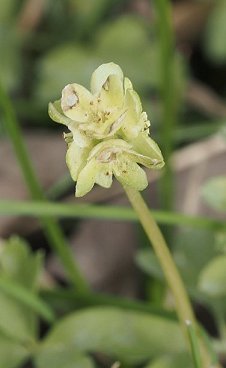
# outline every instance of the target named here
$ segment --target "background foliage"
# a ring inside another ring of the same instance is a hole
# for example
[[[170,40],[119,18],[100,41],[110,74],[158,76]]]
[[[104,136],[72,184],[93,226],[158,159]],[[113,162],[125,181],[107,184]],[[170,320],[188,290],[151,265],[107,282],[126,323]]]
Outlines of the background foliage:
[[[13,236],[1,241],[0,252],[0,367],[5,368],[21,367],[52,368],[73,368],[110,367],[117,359],[123,367],[170,368],[195,366],[185,347],[162,272],[154,254],[147,246],[145,236],[137,229],[139,248],[134,256],[141,278],[138,300],[131,300],[117,296],[93,293],[82,279],[77,283],[79,273],[73,262],[73,255],[57,220],[53,217],[108,218],[136,221],[134,213],[124,208],[105,207],[88,205],[76,208],[76,203],[55,206],[44,201],[45,196],[62,200],[73,187],[70,179],[63,177],[47,194],[43,193],[24,144],[20,129],[25,133],[40,131],[50,133],[60,128],[50,123],[47,111],[47,103],[60,97],[61,90],[67,83],[75,81],[88,87],[91,73],[100,64],[111,61],[118,63],[134,85],[152,122],[152,134],[160,143],[168,166],[159,185],[159,201],[162,211],[155,214],[158,221],[162,223],[173,254],[197,313],[211,341],[210,348],[214,360],[218,354],[223,364],[226,359],[226,271],[226,235],[225,231],[226,193],[226,170],[205,183],[200,194],[209,209],[213,210],[210,218],[181,215],[173,212],[175,199],[175,183],[170,161],[171,154],[176,150],[216,134],[225,140],[226,96],[226,0],[210,1],[172,1],[167,26],[154,1],[106,0],[9,0],[0,2],[0,46],[1,50],[0,73],[1,86],[0,143],[11,140],[31,194],[31,202],[13,202],[13,198],[0,198],[0,215],[28,215],[40,218],[47,240],[37,247],[32,243]],[[53,253],[58,254],[66,270],[67,278],[47,283],[45,260]],[[73,225],[69,218],[64,225],[64,230],[71,229]],[[163,8],[168,6],[168,1],[161,1]],[[194,14],[189,18],[179,16],[189,14]]]

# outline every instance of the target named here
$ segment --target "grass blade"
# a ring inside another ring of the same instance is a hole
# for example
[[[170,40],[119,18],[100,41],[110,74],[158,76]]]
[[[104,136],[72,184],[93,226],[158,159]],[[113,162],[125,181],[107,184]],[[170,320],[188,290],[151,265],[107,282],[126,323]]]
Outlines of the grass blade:
[[[195,368],[202,368],[201,356],[200,355],[199,342],[197,337],[196,332],[193,325],[191,321],[186,321],[186,324],[189,338],[191,349],[191,351],[194,363]]]
[[[134,210],[128,207],[119,206],[93,205],[83,204],[79,205],[59,203],[55,203],[38,201],[14,201],[0,200],[0,215],[10,215],[14,216],[18,215],[22,216],[45,217],[46,219],[53,216],[61,218],[89,218],[105,220],[115,220],[134,221],[138,221],[138,218]],[[224,221],[198,216],[191,216],[176,212],[160,211],[152,210],[152,214],[157,221],[162,224],[169,225],[188,226],[196,228],[204,228],[214,230],[221,230],[226,229],[226,225]]]

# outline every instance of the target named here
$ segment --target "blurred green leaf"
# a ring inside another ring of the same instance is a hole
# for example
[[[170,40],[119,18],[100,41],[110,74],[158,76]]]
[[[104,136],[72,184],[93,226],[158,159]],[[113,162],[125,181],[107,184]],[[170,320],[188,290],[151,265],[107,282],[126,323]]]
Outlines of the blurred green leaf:
[[[39,77],[35,92],[35,97],[42,103],[47,104],[47,102],[57,99],[61,96],[61,92],[64,86],[67,84],[75,82],[87,86],[89,89],[89,83],[92,72],[99,64],[101,60],[93,58],[89,51],[75,44],[68,44],[57,47],[46,54],[40,62],[38,71]]]
[[[77,15],[76,20],[77,26],[78,24],[78,29],[82,36],[91,35],[95,28],[98,27],[103,19],[111,9],[113,5],[121,0],[85,0],[87,1],[79,0],[69,0],[70,5],[72,10],[73,10],[75,15]]]
[[[140,269],[150,275],[160,280],[163,280],[164,278],[162,271],[155,253],[148,249],[142,249],[138,251],[136,255],[135,260]]]
[[[42,263],[41,255],[38,253],[34,255],[30,250],[28,245],[23,241],[17,237],[13,237],[8,240],[1,243],[0,262],[0,278],[1,282],[0,293],[0,309],[1,313],[0,324],[0,330],[4,332],[7,335],[20,341],[27,341],[35,339],[37,318],[35,314],[32,310],[38,307],[40,312],[40,303],[39,299],[28,292],[27,289],[32,291],[35,289],[40,270]],[[41,301],[41,308],[43,313],[43,306]]]
[[[8,90],[16,89],[21,79],[21,54],[20,45],[21,43],[20,38],[13,25],[6,25],[0,24],[0,47],[1,51],[0,74],[0,80],[4,87]],[[7,1],[3,2],[7,4]]]
[[[215,240],[213,231],[192,229],[187,230],[183,229],[177,235],[174,241],[174,246],[173,250],[174,258],[178,267],[181,271],[181,274],[185,282],[185,283],[193,297],[201,298],[200,292],[197,289],[197,283],[200,271],[216,254],[216,251],[214,246]]]
[[[194,298],[201,300],[202,296],[197,288],[197,284],[200,271],[217,253],[217,249],[215,247],[215,239],[213,231],[192,229],[184,229],[179,232],[174,240],[173,254],[176,263],[180,271],[186,285],[189,291]],[[136,262],[143,271],[159,280],[164,280],[164,278],[157,258],[151,250],[147,249],[143,250],[138,250],[136,257]]]
[[[216,251],[221,252],[219,253],[224,253],[225,255],[226,251],[226,231],[218,231],[217,233],[216,231],[215,238],[215,247]]]
[[[0,290],[4,291],[5,294],[10,296],[11,297],[16,301],[14,302],[21,302],[24,307],[27,307],[41,316],[47,321],[49,322],[53,322],[55,318],[54,314],[51,308],[40,298],[34,293],[28,290],[16,282],[12,282],[6,279],[0,277]]]
[[[97,35],[96,42],[96,51],[103,62],[113,61],[120,65],[126,76],[128,76],[132,81],[135,87],[140,93],[151,87],[157,87],[159,80],[159,72],[157,45],[154,39],[150,37],[148,30],[144,22],[141,18],[133,16],[122,16],[102,27]]]
[[[101,63],[112,61],[119,63],[126,75],[132,79],[136,88],[141,90],[150,87],[150,83],[156,85],[156,74],[155,66],[159,64],[156,61],[157,54],[155,45],[149,41],[144,24],[140,18],[126,16],[119,19],[102,27],[97,35],[96,40],[92,45],[92,49],[87,47],[83,47],[77,44],[71,44],[60,46],[52,50],[44,56],[39,65],[39,80],[35,94],[38,99],[42,102],[50,101],[60,97],[61,90],[66,84],[75,82],[89,87],[89,80],[94,69]]]
[[[226,0],[219,0],[215,2],[215,7],[210,15],[207,23],[205,39],[206,49],[208,54],[213,60],[217,62],[222,63],[226,61],[226,44],[225,40],[226,28]]]
[[[74,313],[57,323],[42,344],[38,352],[37,360],[40,361],[48,354],[55,351],[57,347],[61,346],[74,348],[74,351],[81,352],[102,352],[128,364],[137,363],[149,358],[168,352],[177,352],[181,351],[185,348],[184,339],[182,338],[180,329],[177,323],[160,317],[136,312],[126,311],[111,307],[96,307]]]
[[[0,331],[0,364],[1,368],[15,368],[19,366],[28,358],[29,354],[28,350],[25,347],[10,339],[5,335],[3,335]]]
[[[202,191],[202,195],[206,201],[210,206],[216,210],[222,211],[226,211],[226,176],[217,176],[219,177],[215,177],[207,182],[203,187]]]
[[[8,0],[6,1],[1,1],[0,4],[0,23],[9,23],[13,18],[14,12],[15,14],[15,9],[16,1],[14,0]]]
[[[226,296],[226,256],[219,256],[217,257],[216,257],[207,264],[202,270],[199,277],[199,281],[198,285],[200,290],[201,291],[207,295],[207,296],[215,298],[221,298]]]
[[[4,277],[15,281],[23,286],[28,289],[32,289],[32,290],[36,287],[37,281],[41,271],[43,260],[43,256],[41,252],[32,253],[27,243],[26,243],[21,239],[15,236],[9,239],[2,247],[0,257],[0,275],[4,275]]]
[[[148,364],[145,368],[189,368],[193,368],[194,367],[191,361],[190,356],[186,353],[181,353],[183,354],[179,354],[167,356],[163,356]]]
[[[46,350],[41,356],[37,358],[36,363],[37,368],[73,368],[77,367],[82,368],[94,368],[94,364],[92,360],[88,357],[80,353],[71,346],[66,346],[65,347],[63,343],[57,346],[52,350]]]
[[[41,59],[38,66],[38,80],[34,96],[42,104],[46,105],[48,101],[52,101],[59,98],[63,87],[67,84],[75,82],[84,85],[89,88],[89,80],[94,69],[102,63],[112,61],[119,64],[126,75],[132,80],[134,87],[138,92],[143,94],[142,99],[146,98],[146,108],[150,112],[149,90],[159,88],[160,74],[158,44],[154,36],[152,31],[142,18],[135,16],[128,15],[121,16],[99,27],[90,44],[86,44],[70,43],[59,46],[45,54]],[[183,59],[175,53],[175,77],[178,96],[181,96],[185,85],[186,74]]]
[[[11,338],[16,340],[20,342],[26,342],[31,340],[34,338],[33,325],[30,314],[25,307],[21,304],[15,301],[15,299],[10,297],[4,293],[0,291],[0,311],[1,315],[0,322],[0,332],[2,332]]]

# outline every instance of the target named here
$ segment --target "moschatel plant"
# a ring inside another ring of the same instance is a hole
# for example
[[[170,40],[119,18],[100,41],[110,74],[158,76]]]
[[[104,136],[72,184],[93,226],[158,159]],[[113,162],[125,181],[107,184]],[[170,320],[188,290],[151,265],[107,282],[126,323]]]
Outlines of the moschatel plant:
[[[112,62],[99,66],[93,73],[91,79],[91,91],[76,83],[69,84],[63,89],[61,99],[49,104],[49,115],[53,120],[66,126],[69,131],[64,136],[68,147],[66,157],[66,161],[72,178],[76,183],[75,196],[80,197],[86,194],[97,184],[108,189],[112,184],[113,175],[121,183],[131,203],[138,215],[141,223],[150,240],[161,265],[167,281],[174,296],[176,308],[182,329],[185,333],[187,341],[189,341],[189,334],[186,326],[189,321],[194,327],[198,337],[201,367],[219,367],[217,363],[213,361],[206,345],[202,338],[188,297],[182,281],[166,243],[160,231],[147,206],[139,192],[145,189],[148,184],[146,174],[142,167],[153,169],[161,169],[165,164],[159,147],[149,135],[150,123],[145,112],[143,112],[140,98],[133,88],[131,81],[123,75],[121,68]]]

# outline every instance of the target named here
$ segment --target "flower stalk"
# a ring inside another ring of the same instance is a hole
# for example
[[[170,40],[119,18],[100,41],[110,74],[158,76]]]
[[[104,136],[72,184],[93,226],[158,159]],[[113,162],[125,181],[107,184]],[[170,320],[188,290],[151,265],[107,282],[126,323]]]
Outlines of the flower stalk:
[[[159,261],[164,274],[175,300],[175,305],[181,326],[182,330],[184,333],[189,349],[190,347],[188,332],[186,322],[190,321],[194,327],[198,336],[198,326],[189,298],[182,280],[168,247],[162,234],[147,205],[139,192],[124,185],[124,189],[131,204],[137,214],[141,224],[149,239],[156,255]],[[210,354],[206,346],[199,335],[199,341],[200,345],[202,366],[204,368],[221,368],[218,364],[213,364]]]

